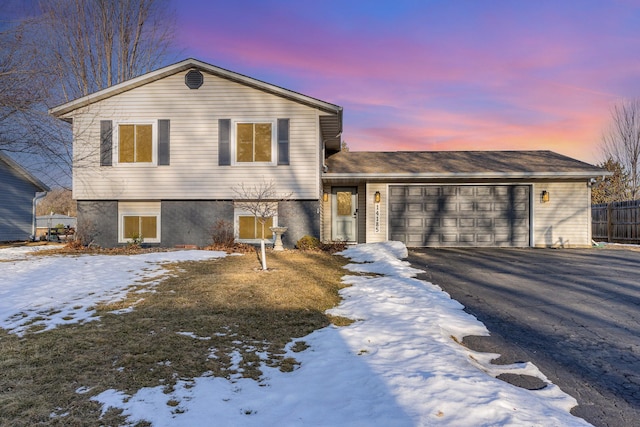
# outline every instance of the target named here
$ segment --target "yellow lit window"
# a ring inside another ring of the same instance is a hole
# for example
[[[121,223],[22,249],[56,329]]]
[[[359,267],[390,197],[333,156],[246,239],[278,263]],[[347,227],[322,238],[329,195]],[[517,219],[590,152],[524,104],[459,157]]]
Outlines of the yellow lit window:
[[[119,163],[151,163],[153,159],[152,125],[148,125],[127,124],[125,125],[119,125]]]
[[[238,123],[236,129],[236,162],[272,162],[272,123]]]
[[[262,239],[262,225],[259,219],[256,216],[242,215],[238,217],[238,235],[239,239]],[[267,218],[264,227],[265,239],[272,239],[273,234],[269,227],[273,227],[273,218]]]
[[[144,239],[158,239],[157,222],[157,216],[123,216],[123,230],[125,239],[131,239],[135,237],[141,237]]]

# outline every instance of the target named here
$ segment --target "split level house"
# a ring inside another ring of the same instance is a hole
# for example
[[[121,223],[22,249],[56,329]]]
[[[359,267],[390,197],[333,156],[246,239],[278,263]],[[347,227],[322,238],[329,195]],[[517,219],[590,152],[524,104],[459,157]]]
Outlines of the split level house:
[[[34,219],[35,211],[35,205],[37,193],[43,193],[49,190],[48,186],[38,179],[10,157],[0,151],[0,242],[13,241],[25,241],[34,235],[35,229]]]
[[[403,152],[369,152],[341,151],[343,109],[336,105],[196,60],[188,59],[53,108],[49,113],[72,123],[74,159],[73,176],[73,196],[78,202],[78,224],[85,227],[96,244],[106,247],[124,244],[141,235],[145,243],[165,246],[210,244],[213,226],[223,223],[232,228],[237,240],[252,243],[261,237],[259,221],[241,205],[251,192],[239,191],[273,184],[270,201],[277,204],[277,212],[266,225],[288,227],[282,241],[291,248],[303,236],[310,235],[326,241],[358,243],[400,240],[411,246],[509,246],[513,247],[554,246],[591,246],[590,186],[593,178],[606,174],[601,168],[549,151]]]

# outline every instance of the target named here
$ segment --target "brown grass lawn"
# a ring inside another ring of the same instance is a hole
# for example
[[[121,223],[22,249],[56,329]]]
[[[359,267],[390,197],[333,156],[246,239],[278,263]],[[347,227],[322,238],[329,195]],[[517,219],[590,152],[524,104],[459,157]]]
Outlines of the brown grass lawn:
[[[119,425],[125,420],[114,409],[99,420],[101,407],[89,398],[111,388],[133,393],[142,387],[164,385],[170,392],[177,379],[197,377],[206,372],[222,377],[234,376],[229,356],[235,349],[243,355],[240,375],[259,380],[261,360],[257,352],[267,352],[267,364],[288,371],[294,369],[298,361],[284,357],[284,345],[298,338],[295,348],[302,350],[306,345],[300,338],[331,323],[344,324],[345,319],[331,319],[323,312],[338,304],[345,259],[320,252],[268,252],[269,271],[260,271],[256,254],[228,257],[216,260],[175,264],[172,268],[172,276],[155,287],[155,292],[131,295],[128,300],[118,304],[97,307],[101,320],[79,325],[69,325],[41,333],[27,333],[22,339],[0,329],[0,426],[47,426]],[[128,306],[144,297],[131,312],[115,315],[108,312]],[[189,332],[202,339],[181,335],[180,332]],[[89,392],[77,393],[81,387],[90,388]],[[51,417],[51,414],[67,414],[61,417]]]

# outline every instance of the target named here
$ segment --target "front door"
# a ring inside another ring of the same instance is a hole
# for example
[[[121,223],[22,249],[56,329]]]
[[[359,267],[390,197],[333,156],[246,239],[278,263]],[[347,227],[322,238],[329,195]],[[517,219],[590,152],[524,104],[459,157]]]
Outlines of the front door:
[[[332,240],[336,241],[357,242],[357,187],[332,187]]]

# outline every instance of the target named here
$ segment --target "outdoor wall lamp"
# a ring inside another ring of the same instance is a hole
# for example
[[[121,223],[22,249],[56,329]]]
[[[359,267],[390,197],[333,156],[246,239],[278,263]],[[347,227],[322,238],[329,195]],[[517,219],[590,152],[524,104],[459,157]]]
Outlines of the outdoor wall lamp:
[[[376,191],[374,195],[374,200],[377,204],[378,203],[381,201],[381,193],[378,191]]]
[[[543,190],[541,193],[541,201],[544,203],[546,203],[550,201],[550,196],[548,191],[547,190]]]
[[[324,192],[323,195],[323,200],[324,202],[328,202],[329,198],[329,194],[326,192]]]

